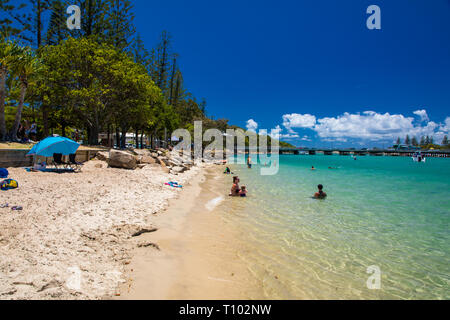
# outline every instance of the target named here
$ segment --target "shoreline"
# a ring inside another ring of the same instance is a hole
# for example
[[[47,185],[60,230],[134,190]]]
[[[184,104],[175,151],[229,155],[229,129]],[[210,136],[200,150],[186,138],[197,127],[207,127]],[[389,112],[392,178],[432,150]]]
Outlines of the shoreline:
[[[123,275],[124,267],[129,263],[131,250],[141,243],[138,234],[144,232],[152,232],[159,227],[155,218],[155,214],[167,208],[169,200],[180,194],[182,190],[164,185],[167,181],[176,181],[183,184],[203,170],[204,165],[191,167],[192,169],[178,175],[166,173],[160,165],[147,165],[141,169],[131,170],[108,168],[104,161],[92,160],[84,165],[81,173],[70,173],[28,172],[23,168],[8,168],[11,178],[19,182],[19,188],[1,192],[0,225],[0,299],[102,299],[115,294],[118,284],[125,281]],[[16,212],[10,208],[19,205],[24,209]]]
[[[264,298],[261,293],[262,289],[256,282],[248,269],[239,256],[243,244],[233,226],[225,222],[220,213],[215,210],[216,206],[226,199],[223,193],[223,166],[214,165],[204,168],[201,174],[196,176],[176,199],[171,200],[167,209],[157,214],[159,230],[157,232],[145,234],[140,237],[142,241],[156,244],[160,250],[154,248],[142,247],[133,249],[131,261],[126,267],[126,282],[119,287],[120,296],[113,297],[113,299],[158,299],[196,300],[201,299],[245,299]]]

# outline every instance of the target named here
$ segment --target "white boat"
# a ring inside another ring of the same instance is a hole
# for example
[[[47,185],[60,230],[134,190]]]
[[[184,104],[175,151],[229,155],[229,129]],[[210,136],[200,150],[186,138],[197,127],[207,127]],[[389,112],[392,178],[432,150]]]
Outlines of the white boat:
[[[413,154],[412,158],[414,162],[421,162],[425,163],[426,162],[426,158],[423,156],[422,155],[420,152],[417,152]]]

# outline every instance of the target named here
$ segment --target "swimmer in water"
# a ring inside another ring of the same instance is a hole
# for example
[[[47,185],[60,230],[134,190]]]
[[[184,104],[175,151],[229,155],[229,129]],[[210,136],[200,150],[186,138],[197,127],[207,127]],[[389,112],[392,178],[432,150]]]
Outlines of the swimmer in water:
[[[247,192],[246,187],[247,186],[242,186],[240,191],[239,194],[240,197],[246,197]]]
[[[323,186],[324,185],[320,184],[318,186],[318,192],[315,193],[314,198],[317,199],[324,199],[328,196],[327,195],[324,191],[323,193]]]
[[[239,184],[240,180],[239,180],[238,176],[234,176],[233,179],[233,183],[229,196],[239,196],[241,190],[240,189]]]
[[[312,165],[311,170],[316,170],[314,166],[313,167]]]

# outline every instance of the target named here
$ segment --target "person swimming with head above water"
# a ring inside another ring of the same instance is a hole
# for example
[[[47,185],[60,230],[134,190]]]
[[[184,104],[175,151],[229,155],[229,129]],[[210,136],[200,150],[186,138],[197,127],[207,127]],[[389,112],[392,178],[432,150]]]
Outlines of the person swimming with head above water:
[[[315,170],[317,169],[313,166],[312,165],[311,170]]]
[[[328,196],[327,195],[324,191],[323,193],[323,186],[324,185],[320,184],[318,186],[318,192],[315,193],[314,198],[317,199],[324,199]]]
[[[231,174],[232,173],[229,167],[227,166],[224,172],[224,174]]]
[[[233,179],[233,183],[229,196],[239,196],[240,191],[239,183],[240,181],[238,176],[234,176]]]
[[[242,186],[240,191],[239,194],[240,197],[246,197],[247,191],[246,186]]]

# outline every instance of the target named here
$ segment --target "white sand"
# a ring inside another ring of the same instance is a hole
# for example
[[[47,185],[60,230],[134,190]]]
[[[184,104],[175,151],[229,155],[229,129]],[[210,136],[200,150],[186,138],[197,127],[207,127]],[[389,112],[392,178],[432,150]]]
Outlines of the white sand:
[[[124,281],[123,269],[130,261],[130,251],[139,244],[139,237],[130,236],[143,228],[152,229],[154,221],[153,214],[165,208],[170,198],[174,198],[182,190],[163,185],[164,182],[173,181],[184,183],[200,172],[201,168],[195,167],[185,173],[175,176],[163,173],[159,166],[147,166],[142,169],[130,170],[106,168],[106,162],[90,161],[83,168],[82,173],[68,173],[64,174],[33,172],[27,172],[22,168],[9,168],[10,178],[15,179],[19,182],[19,189],[0,192],[0,204],[9,203],[10,208],[0,208],[0,299],[95,299],[114,295],[119,284]],[[81,273],[80,289],[76,289],[76,275],[78,268]],[[10,210],[15,204],[23,207],[22,211]],[[96,164],[102,164],[104,168],[95,168]]]

